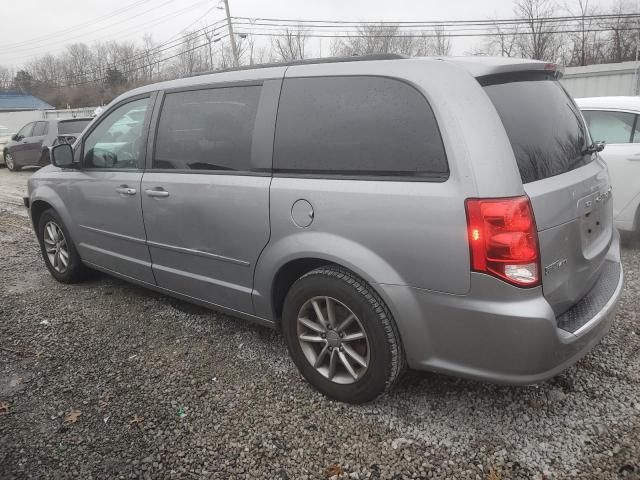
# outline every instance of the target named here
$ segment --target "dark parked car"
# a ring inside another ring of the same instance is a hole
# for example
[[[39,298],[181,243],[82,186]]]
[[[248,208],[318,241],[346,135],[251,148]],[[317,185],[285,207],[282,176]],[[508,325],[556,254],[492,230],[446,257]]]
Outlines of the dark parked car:
[[[25,166],[43,166],[49,163],[49,147],[62,143],[72,144],[93,118],[72,118],[70,119],[54,119],[31,122],[20,129],[5,146],[3,152],[4,163],[10,171],[18,171]]]

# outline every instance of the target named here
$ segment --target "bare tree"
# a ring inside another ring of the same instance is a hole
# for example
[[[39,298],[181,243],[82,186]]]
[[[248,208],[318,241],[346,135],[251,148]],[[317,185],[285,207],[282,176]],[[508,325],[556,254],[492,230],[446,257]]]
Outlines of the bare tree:
[[[598,13],[596,8],[590,4],[590,0],[574,0],[575,6],[566,6],[567,14],[578,18],[577,31],[579,32],[570,34],[570,44],[569,48],[570,54],[568,65],[587,65],[602,62],[603,48],[600,32],[592,31],[597,28],[597,23],[592,17]]]
[[[451,41],[444,27],[438,27],[430,31],[421,31],[402,29],[398,25],[380,24],[364,24],[358,28],[358,34],[351,38],[335,40],[331,46],[331,55],[345,56],[392,53],[413,56],[445,56],[450,55],[452,46]]]
[[[200,45],[201,41],[197,37],[197,33],[193,31],[184,33],[182,37],[182,42],[176,58],[172,65],[173,65],[173,76],[179,77],[192,75],[203,69],[202,52],[204,45]]]
[[[510,26],[504,26],[496,23],[491,27],[490,32],[491,32],[486,41],[485,52],[492,55],[507,57],[513,57],[518,55],[518,47],[517,43],[519,38],[519,29],[518,25]]]
[[[620,16],[613,18],[607,19],[601,22],[601,27],[609,31],[605,48],[605,56],[608,62],[620,62],[634,60],[638,46],[640,26],[637,18],[624,17],[630,13],[635,12],[634,5],[628,0],[618,0],[609,13]]]
[[[90,81],[90,79],[88,75],[90,71],[90,66],[92,63],[92,52],[86,44],[82,43],[75,43],[67,46],[66,53],[63,58],[63,68],[68,79],[70,79],[69,83]]]
[[[290,61],[304,59],[307,40],[308,38],[303,26],[299,26],[294,30],[286,29],[284,34],[273,39],[272,40],[271,47],[274,52],[275,59],[279,61]]]
[[[140,54],[139,65],[141,72],[141,77],[146,81],[152,81],[159,76],[160,70],[161,53],[157,44],[153,39],[153,37],[149,34],[145,34],[143,37],[143,42]]]
[[[432,39],[431,44],[435,55],[440,56],[445,56],[450,55],[451,51],[451,43],[450,39],[446,34],[444,27],[439,26],[434,31],[434,37],[427,37]]]
[[[554,62],[558,58],[562,45],[562,40],[557,27],[543,20],[546,18],[551,17],[556,13],[557,8],[552,0],[516,0],[514,10],[515,16],[523,20],[523,27],[517,38],[518,54],[523,57]]]
[[[3,66],[0,66],[0,89],[5,89],[5,90],[10,88],[12,84],[14,76],[13,70]]]

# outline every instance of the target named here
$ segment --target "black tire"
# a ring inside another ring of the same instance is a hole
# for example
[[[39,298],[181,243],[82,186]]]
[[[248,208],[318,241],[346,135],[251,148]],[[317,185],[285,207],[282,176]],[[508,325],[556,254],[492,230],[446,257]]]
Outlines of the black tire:
[[[70,284],[78,282],[85,278],[86,272],[86,268],[82,262],[69,233],[56,211],[52,209],[48,209],[41,214],[39,221],[37,233],[42,255],[46,265],[50,273],[57,281]],[[45,227],[51,222],[60,228],[66,241],[66,245],[68,254],[68,264],[62,271],[58,271],[51,262],[47,253],[45,239]]]
[[[405,368],[405,356],[397,328],[389,310],[377,293],[362,279],[346,269],[337,266],[329,265],[314,270],[304,275],[293,284],[285,299],[283,311],[282,327],[291,357],[301,373],[308,382],[319,391],[329,397],[346,403],[359,404],[373,400],[392,386],[401,375]],[[336,383],[318,371],[307,358],[298,339],[298,315],[301,309],[312,297],[331,297],[346,306],[357,318],[367,337],[368,365],[361,377],[348,384]]]
[[[15,161],[10,153],[11,152],[4,152],[4,161],[6,166],[9,171],[15,172],[20,171],[22,167],[21,166],[16,164]],[[11,156],[10,157],[9,161],[7,160],[7,156]]]

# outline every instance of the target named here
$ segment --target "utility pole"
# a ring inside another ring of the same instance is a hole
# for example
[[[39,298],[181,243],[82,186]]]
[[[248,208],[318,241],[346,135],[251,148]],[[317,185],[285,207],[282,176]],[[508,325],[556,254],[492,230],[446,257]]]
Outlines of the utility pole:
[[[223,0],[224,2],[227,19],[228,28],[231,46],[234,59],[234,63],[237,68],[239,65],[239,60],[237,47],[233,31],[228,0]]]

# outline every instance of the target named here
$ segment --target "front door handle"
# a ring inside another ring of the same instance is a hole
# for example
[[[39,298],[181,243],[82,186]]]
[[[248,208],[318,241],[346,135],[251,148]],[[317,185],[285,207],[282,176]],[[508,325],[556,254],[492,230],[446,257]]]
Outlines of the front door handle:
[[[115,189],[119,194],[128,195],[134,195],[138,192],[135,188],[131,188],[126,185],[121,185]]]
[[[161,187],[156,187],[152,189],[146,189],[145,192],[149,197],[167,197],[169,196],[169,192],[165,190]]]

